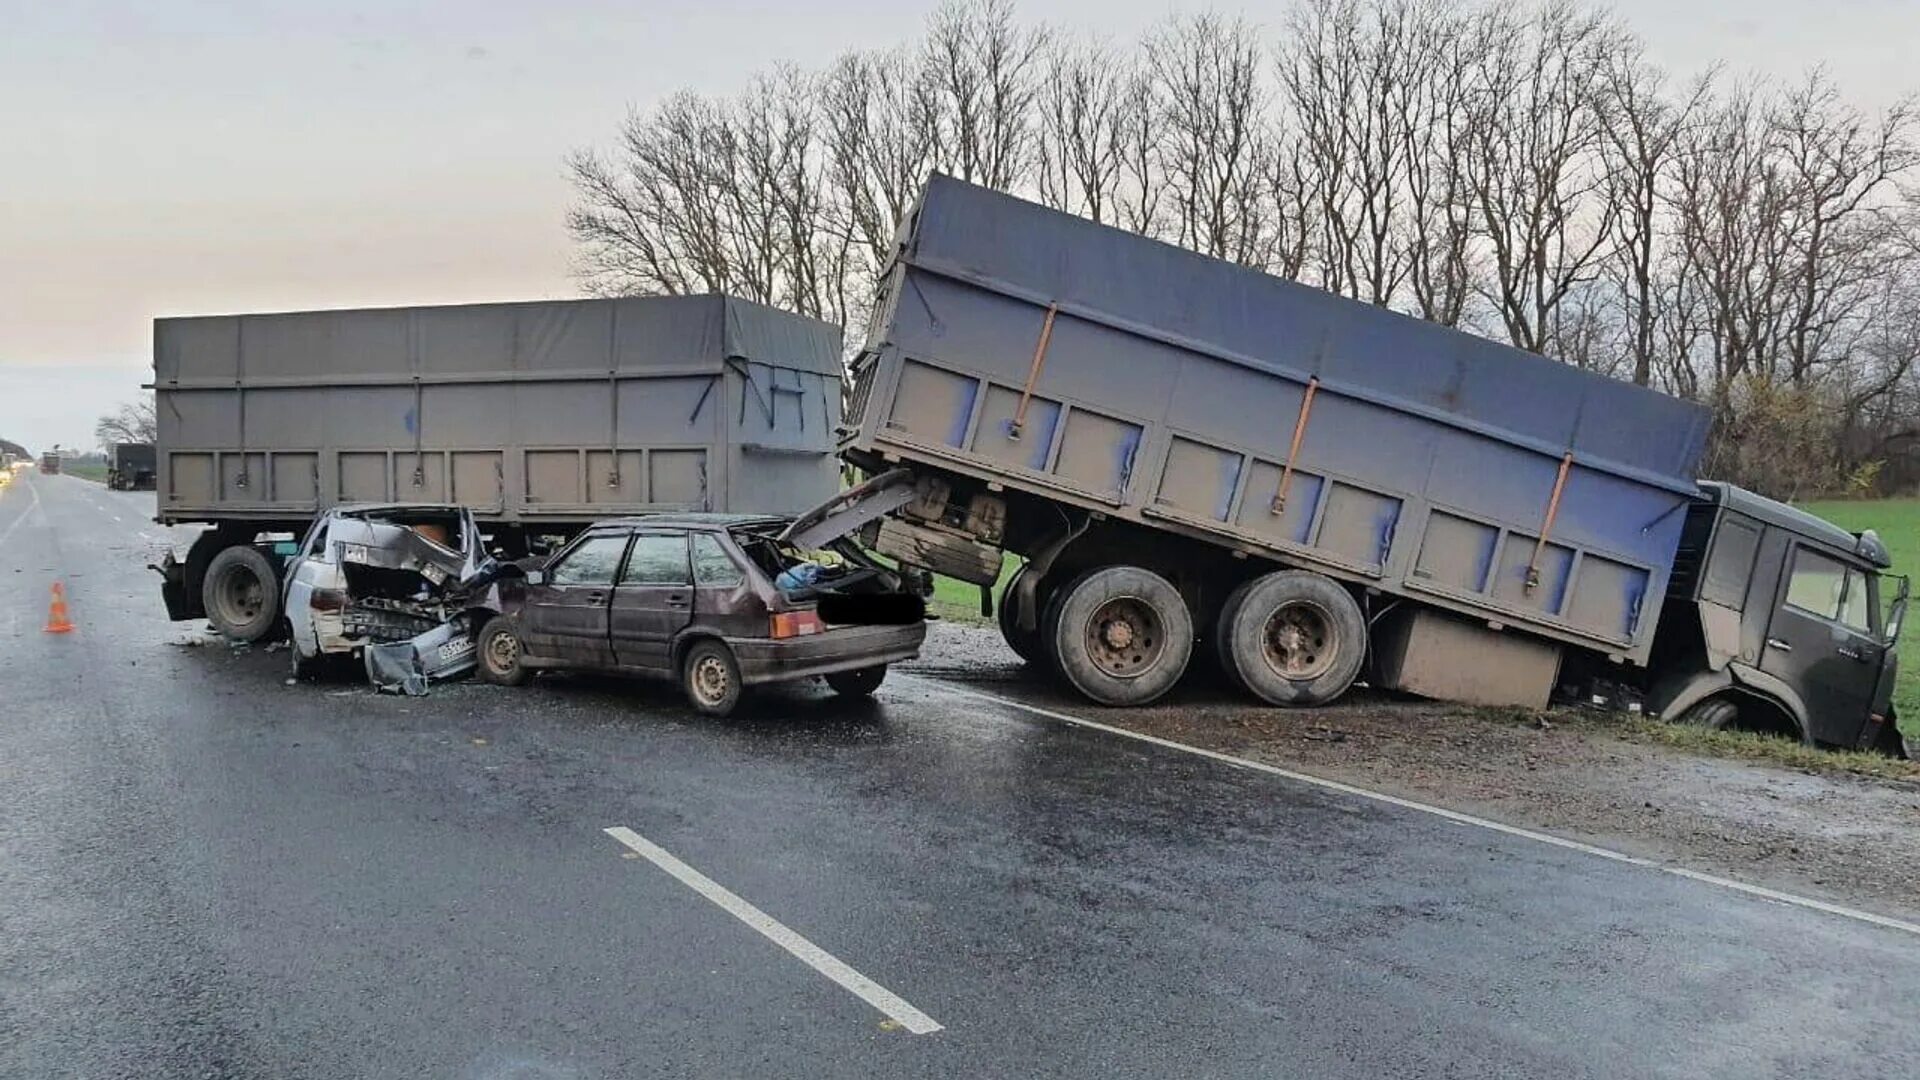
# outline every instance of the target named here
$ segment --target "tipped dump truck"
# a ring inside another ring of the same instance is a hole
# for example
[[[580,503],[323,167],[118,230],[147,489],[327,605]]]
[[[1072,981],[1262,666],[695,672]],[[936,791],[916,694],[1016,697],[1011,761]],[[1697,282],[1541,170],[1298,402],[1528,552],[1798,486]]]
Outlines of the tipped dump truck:
[[[858,359],[840,453],[868,479],[795,527],[811,539],[856,528],[876,551],[987,587],[1009,553],[1021,560],[998,612],[1008,643],[1099,703],[1130,706],[1158,698],[1204,650],[1248,692],[1277,705],[1319,705],[1360,681],[1458,701],[1544,705],[1557,682],[1597,670],[1642,690],[1651,709],[1704,722],[1780,728],[1822,743],[1869,746],[1895,737],[1889,695],[1906,579],[1890,577],[1884,546],[1742,490],[1695,483],[1710,418],[1698,405],[939,176],[907,217]]]

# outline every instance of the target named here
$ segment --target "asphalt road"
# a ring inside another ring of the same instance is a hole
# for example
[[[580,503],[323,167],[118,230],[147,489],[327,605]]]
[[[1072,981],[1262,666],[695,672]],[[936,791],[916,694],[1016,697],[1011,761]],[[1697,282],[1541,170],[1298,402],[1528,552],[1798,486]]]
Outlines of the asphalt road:
[[[0,495],[0,1077],[1250,1076],[1323,1077],[1913,1076],[1920,1071],[1920,938],[1064,724],[926,679],[893,679],[872,704],[807,693],[769,695],[726,723],[696,718],[664,687],[552,678],[520,691],[455,684],[425,699],[379,698],[352,681],[286,686],[284,653],[233,651],[165,618],[147,561],[169,537],[151,522],[153,495],[113,493],[76,478],[27,476]],[[917,1035],[603,830],[623,826],[940,1025]],[[50,581],[67,581],[76,634],[42,634]]]

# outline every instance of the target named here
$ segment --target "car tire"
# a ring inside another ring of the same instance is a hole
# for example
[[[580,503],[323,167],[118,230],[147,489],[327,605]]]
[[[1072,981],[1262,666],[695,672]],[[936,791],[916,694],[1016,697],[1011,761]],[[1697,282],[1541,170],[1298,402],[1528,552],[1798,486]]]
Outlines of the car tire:
[[[494,685],[511,686],[523,685],[530,679],[531,671],[523,663],[524,644],[518,631],[517,620],[507,615],[497,615],[487,620],[476,640],[476,669],[481,680]]]
[[[1060,672],[1076,690],[1095,702],[1110,706],[1140,706],[1159,698],[1176,684],[1190,660],[1194,637],[1191,613],[1177,589],[1162,576],[1137,566],[1118,565],[1087,571],[1062,588],[1055,598],[1050,623],[1051,653]]]
[[[1289,570],[1267,574],[1244,585],[1221,615],[1219,637],[1229,675],[1254,695],[1271,704],[1289,707],[1307,707],[1325,704],[1341,696],[1359,675],[1367,653],[1366,619],[1350,591],[1331,579],[1309,571]]]
[[[730,649],[722,642],[710,638],[697,641],[687,649],[682,661],[681,676],[683,690],[690,704],[703,715],[722,717],[730,715],[739,702],[743,689],[738,665]]]
[[[1019,583],[1031,570],[1023,565],[1013,575],[1002,592],[996,614],[998,627],[1005,643],[1020,659],[1029,664],[1040,664],[1046,660],[1046,652],[1042,642],[1043,620],[1037,618],[1035,628],[1030,631],[1020,628],[1015,617],[1015,605],[1009,601]],[[1037,588],[1033,600],[1037,607],[1044,609],[1047,597]]]
[[[252,642],[263,640],[271,634],[280,617],[279,577],[267,556],[250,545],[237,545],[220,550],[209,562],[202,582],[202,601],[207,618],[217,632],[233,640]]]
[[[882,664],[864,668],[831,673],[824,676],[827,685],[837,694],[848,697],[866,697],[875,692],[882,683],[888,671],[888,665]]]

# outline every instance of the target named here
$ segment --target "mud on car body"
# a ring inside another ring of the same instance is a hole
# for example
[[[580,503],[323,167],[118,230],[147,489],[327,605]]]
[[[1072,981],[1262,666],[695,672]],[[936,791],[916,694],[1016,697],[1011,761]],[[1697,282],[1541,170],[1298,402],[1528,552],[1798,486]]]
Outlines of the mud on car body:
[[[821,677],[838,693],[870,694],[882,681],[889,664],[916,656],[925,637],[923,579],[882,566],[849,541],[838,539],[818,550],[804,550],[784,540],[789,518],[719,514],[673,514],[605,522],[588,529],[543,566],[502,587],[503,614],[489,621],[479,634],[479,675],[488,681],[516,685],[541,668],[677,677],[696,710],[725,716],[751,685]]]
[[[499,581],[518,575],[519,567],[490,557],[470,510],[444,505],[371,505],[336,508],[316,519],[286,567],[282,608],[289,626],[296,674],[305,674],[326,657],[362,653],[371,680],[379,687],[421,693],[429,681],[461,675],[474,668],[474,631],[499,608]]]

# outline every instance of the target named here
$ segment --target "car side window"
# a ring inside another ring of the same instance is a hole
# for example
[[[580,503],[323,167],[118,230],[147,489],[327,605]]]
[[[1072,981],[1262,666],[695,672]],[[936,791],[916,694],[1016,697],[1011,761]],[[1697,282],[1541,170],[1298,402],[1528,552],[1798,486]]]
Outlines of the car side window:
[[[693,563],[695,583],[700,586],[731,587],[741,584],[744,580],[744,573],[716,536],[702,533],[693,535],[692,542]]]
[[[553,585],[595,585],[608,586],[612,584],[628,539],[626,534],[591,536],[566,555],[548,574],[548,582]]]
[[[688,550],[686,533],[644,533],[637,536],[620,581],[624,585],[688,585]]]

